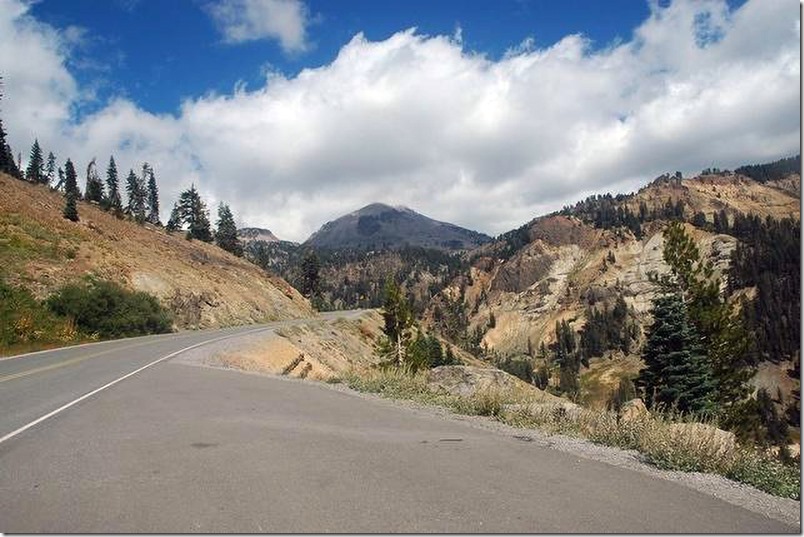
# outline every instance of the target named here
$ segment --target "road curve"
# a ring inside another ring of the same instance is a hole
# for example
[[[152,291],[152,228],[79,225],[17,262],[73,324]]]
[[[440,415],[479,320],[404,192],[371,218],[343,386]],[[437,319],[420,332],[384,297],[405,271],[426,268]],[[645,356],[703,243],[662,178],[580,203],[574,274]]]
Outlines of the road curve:
[[[0,444],[0,531],[68,533],[277,532],[481,532],[798,533],[797,529],[674,483],[547,448],[495,432],[314,384],[202,367],[167,360],[145,369]],[[0,361],[0,437],[90,391],[180,349],[220,337],[237,335],[269,325],[141,338],[68,349]]]

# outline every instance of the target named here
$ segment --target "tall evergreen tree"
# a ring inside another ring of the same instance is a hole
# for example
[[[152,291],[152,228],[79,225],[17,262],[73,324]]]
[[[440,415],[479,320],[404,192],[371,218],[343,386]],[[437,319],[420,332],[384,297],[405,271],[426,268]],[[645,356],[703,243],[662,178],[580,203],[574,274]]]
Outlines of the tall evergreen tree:
[[[573,399],[578,397],[580,390],[580,385],[579,378],[580,368],[583,358],[577,348],[575,334],[569,324],[566,320],[556,321],[555,331],[556,341],[553,347],[554,353],[553,361],[559,365],[559,389]]]
[[[210,227],[209,219],[206,206],[195,187],[191,184],[191,188],[181,193],[178,204],[179,213],[182,219],[182,222],[187,224],[187,238],[201,240],[205,242],[212,242],[213,239]]]
[[[393,363],[398,366],[403,366],[406,361],[407,351],[411,337],[410,331],[413,324],[413,316],[406,297],[399,287],[392,279],[388,279],[385,288],[385,298],[382,310],[384,325],[383,330],[385,338],[380,347],[380,352]]]
[[[41,148],[36,138],[32,147],[26,172],[26,179],[30,182],[41,184],[45,182],[44,159]]]
[[[713,264],[703,259],[693,239],[686,231],[682,222],[673,222],[665,230],[664,260],[670,267],[670,275],[659,280],[666,290],[679,292],[686,305],[689,319],[700,339],[702,351],[708,358],[716,386],[715,398],[726,425],[731,425],[740,420],[743,406],[750,394],[748,382],[755,370],[749,351],[749,339],[735,305],[730,304],[721,296],[719,279],[715,278]]]
[[[237,229],[234,218],[228,204],[220,203],[218,210],[217,230],[215,234],[215,243],[221,248],[240,257],[243,257],[243,245],[237,235]]]
[[[314,250],[310,249],[305,256],[301,264],[301,291],[304,296],[311,299],[320,295],[320,264],[319,259]]]
[[[166,230],[171,232],[181,229],[183,222],[183,216],[180,209],[178,202],[176,202],[173,207],[171,213],[169,220],[166,226]]]
[[[77,176],[73,164],[68,158],[65,164],[65,206],[63,212],[64,219],[65,218],[75,222],[79,220],[79,216],[77,210],[77,201],[80,196],[80,193],[77,184]]]
[[[2,121],[2,117],[0,117],[0,172],[6,173],[18,179],[22,179],[21,173],[17,165],[14,160],[13,153],[6,140],[6,132],[4,129]],[[2,77],[0,77],[0,101],[2,101]]]
[[[94,157],[87,166],[87,172],[85,197],[87,201],[95,202],[101,204],[104,202],[104,196],[103,185],[97,171],[96,160]]]
[[[668,408],[674,407],[683,412],[701,413],[714,411],[713,401],[715,385],[712,379],[710,368],[700,343],[700,339],[694,327],[688,320],[686,307],[679,293],[672,293],[657,297],[653,302],[653,323],[647,332],[647,342],[643,351],[643,359],[646,365],[637,379],[637,386],[644,390],[646,402],[650,407],[663,406]]]
[[[106,187],[107,195],[105,199],[105,207],[112,212],[118,217],[122,215],[122,204],[119,187],[119,180],[117,167],[113,156],[111,156],[107,169],[106,176]]]
[[[59,179],[56,185],[55,186],[55,190],[57,191],[61,191],[64,189],[65,185],[66,178],[65,175],[63,168],[59,167],[57,172],[58,178]]]
[[[126,189],[128,197],[128,203],[126,211],[136,222],[141,224],[145,222],[146,218],[146,195],[145,190],[140,180],[132,169],[127,178]]]
[[[143,163],[143,184],[147,184],[147,221],[154,225],[161,225],[159,213],[159,207],[158,190],[153,169],[148,163]]]
[[[45,169],[45,184],[51,185],[51,188],[56,177],[56,160],[55,155],[51,152],[49,152],[47,158]]]

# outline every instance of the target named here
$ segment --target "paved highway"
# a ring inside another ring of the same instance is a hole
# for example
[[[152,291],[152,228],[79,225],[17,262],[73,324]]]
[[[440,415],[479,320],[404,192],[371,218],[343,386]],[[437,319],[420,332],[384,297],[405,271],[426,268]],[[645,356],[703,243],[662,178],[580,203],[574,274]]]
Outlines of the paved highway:
[[[799,530],[677,484],[529,443],[495,432],[314,384],[188,365],[166,358],[190,346],[278,326],[270,325],[137,338],[51,351],[0,361],[0,532],[74,532],[244,532],[553,532],[748,532],[795,533]],[[145,366],[145,368],[37,423],[38,419]]]

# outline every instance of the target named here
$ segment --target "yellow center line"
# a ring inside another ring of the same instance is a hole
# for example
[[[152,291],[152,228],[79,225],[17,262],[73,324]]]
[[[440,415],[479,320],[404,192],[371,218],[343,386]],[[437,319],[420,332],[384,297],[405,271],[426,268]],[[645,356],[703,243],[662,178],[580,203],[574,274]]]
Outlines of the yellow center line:
[[[149,345],[160,341],[149,341],[129,345],[74,358],[45,366],[39,367],[0,377],[0,383],[9,381],[39,373],[67,366],[106,354],[129,349]],[[195,334],[187,334],[179,336],[174,339],[182,339]]]

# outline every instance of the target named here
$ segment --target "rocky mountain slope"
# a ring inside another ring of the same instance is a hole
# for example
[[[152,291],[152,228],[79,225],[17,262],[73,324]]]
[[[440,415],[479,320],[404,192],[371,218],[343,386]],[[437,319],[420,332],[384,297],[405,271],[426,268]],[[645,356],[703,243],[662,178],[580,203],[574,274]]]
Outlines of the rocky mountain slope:
[[[247,244],[256,241],[263,241],[268,243],[281,241],[270,230],[261,228],[248,227],[244,228],[238,229],[238,238],[245,244]]]
[[[129,288],[154,294],[173,314],[178,328],[200,327],[204,328],[310,316],[314,313],[307,300],[281,278],[270,275],[252,263],[232,255],[211,244],[186,240],[182,233],[169,234],[164,229],[149,225],[141,226],[119,219],[89,203],[79,202],[80,222],[74,223],[62,218],[63,196],[43,186],[30,184],[0,173],[0,276],[12,284],[24,286],[41,298],[63,285],[89,274],[120,283]]]
[[[434,220],[405,207],[393,207],[378,203],[374,203],[325,224],[303,244],[318,249],[341,249],[346,248],[366,250],[397,249],[407,246],[429,248],[441,250],[463,250],[473,248],[489,241],[487,236],[455,225]]]
[[[502,356],[528,355],[538,360],[540,348],[554,343],[556,322],[566,320],[577,334],[590,322],[588,315],[593,311],[610,315],[619,302],[624,301],[620,323],[629,336],[619,348],[602,353],[585,369],[587,394],[599,404],[616,388],[621,377],[634,377],[641,366],[638,356],[646,327],[650,321],[649,311],[656,288],[649,278],[651,272],[660,274],[668,270],[662,258],[664,228],[669,219],[683,219],[703,254],[714,262],[717,276],[724,278],[739,240],[733,231],[721,232],[719,221],[726,217],[732,224],[737,213],[800,220],[800,175],[794,174],[762,183],[734,173],[716,173],[685,179],[664,175],[631,196],[597,196],[559,212],[539,218],[469,253],[471,266],[432,301],[425,316],[429,325],[464,340],[464,344]],[[787,373],[793,363],[784,361],[762,366],[755,381],[775,393],[778,387],[787,396],[795,385]],[[737,289],[732,296],[755,297],[756,288]]]

